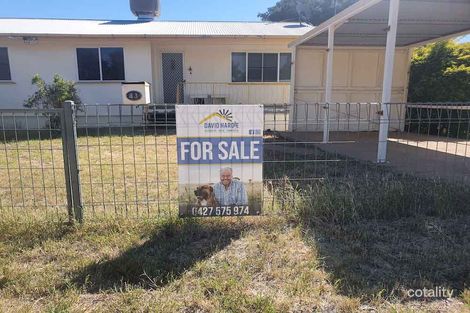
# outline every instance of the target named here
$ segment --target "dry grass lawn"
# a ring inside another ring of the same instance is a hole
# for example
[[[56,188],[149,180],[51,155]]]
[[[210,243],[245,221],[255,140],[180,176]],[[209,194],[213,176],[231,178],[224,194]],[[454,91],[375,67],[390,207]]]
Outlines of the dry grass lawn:
[[[144,221],[134,222],[127,220],[103,221],[99,223],[88,223],[81,227],[72,227],[55,223],[8,226],[2,223],[0,291],[0,312],[92,312],[285,312],[348,312],[377,310],[381,312],[464,312],[470,309],[468,291],[455,299],[431,301],[410,301],[398,293],[394,296],[386,296],[381,293],[356,295],[344,289],[344,280],[353,279],[344,267],[342,277],[338,275],[338,268],[328,268],[332,257],[324,252],[325,242],[320,236],[306,233],[304,229],[279,217],[233,219]],[[353,254],[343,247],[344,255],[335,255],[335,263],[351,266],[343,262],[354,262]],[[385,278],[399,281],[399,274],[384,268],[380,269]],[[372,266],[375,261],[362,261],[363,267]]]

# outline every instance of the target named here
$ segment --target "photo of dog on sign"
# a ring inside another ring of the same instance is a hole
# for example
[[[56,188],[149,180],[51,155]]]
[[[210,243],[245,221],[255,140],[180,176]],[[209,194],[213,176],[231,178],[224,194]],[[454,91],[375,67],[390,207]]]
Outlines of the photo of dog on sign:
[[[197,187],[194,193],[197,199],[196,203],[194,203],[198,206],[218,206],[218,203],[215,197],[214,189],[212,185],[204,185]]]

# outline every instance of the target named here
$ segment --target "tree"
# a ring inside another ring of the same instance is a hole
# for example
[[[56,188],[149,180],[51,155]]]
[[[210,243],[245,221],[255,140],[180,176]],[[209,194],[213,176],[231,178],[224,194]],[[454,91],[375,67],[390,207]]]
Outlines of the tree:
[[[465,102],[470,101],[470,43],[459,44],[452,40],[427,45],[423,47],[416,49],[413,56],[410,71],[410,78],[408,102]]]
[[[357,1],[358,0],[280,0],[275,6],[268,8],[265,13],[259,13],[258,16],[264,21],[280,22],[283,21],[296,21],[305,22],[314,25],[318,25],[328,19]]]
[[[458,44],[452,40],[427,45],[416,49],[413,55],[410,71],[410,77],[408,101],[413,102],[470,102],[470,43]],[[442,135],[469,140],[470,114],[469,110],[450,110],[442,109],[426,110],[416,108],[407,112],[410,120],[418,120],[424,122],[412,123],[408,126],[410,131],[434,135]]]
[[[81,104],[81,100],[76,89],[75,82],[63,79],[59,74],[54,75],[53,81],[51,84],[47,84],[37,73],[32,80],[32,84],[37,87],[37,91],[24,102],[24,106],[28,108],[47,109],[62,108],[64,101],[71,100],[77,104]],[[57,128],[60,126],[60,117],[56,114],[45,113],[44,116],[46,116],[48,121],[48,127]]]

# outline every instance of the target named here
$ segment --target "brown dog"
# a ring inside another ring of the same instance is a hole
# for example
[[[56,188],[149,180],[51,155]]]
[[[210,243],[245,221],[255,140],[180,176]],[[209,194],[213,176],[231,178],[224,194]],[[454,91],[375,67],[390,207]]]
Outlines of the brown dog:
[[[213,187],[209,185],[204,185],[197,187],[198,188],[194,191],[196,198],[197,196],[197,205],[200,206],[209,207],[213,207],[218,206],[218,203],[215,197],[215,195]]]

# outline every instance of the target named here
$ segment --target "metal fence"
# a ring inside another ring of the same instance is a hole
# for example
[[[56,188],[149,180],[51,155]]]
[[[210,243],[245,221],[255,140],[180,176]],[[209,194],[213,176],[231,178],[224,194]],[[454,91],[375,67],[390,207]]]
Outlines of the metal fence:
[[[0,211],[3,216],[41,218],[81,219],[105,216],[148,217],[176,215],[178,202],[178,180],[174,105],[127,106],[117,105],[83,105],[76,109],[72,103],[66,103],[62,109],[40,110],[0,110]],[[470,179],[470,106],[466,104],[390,104],[388,152],[388,164],[377,164],[378,129],[382,112],[378,103],[362,103],[308,104],[293,104],[265,105],[264,180],[264,199],[266,206],[275,206],[276,192],[284,192],[287,186],[348,177],[382,177],[391,173],[427,179],[441,179],[467,183]],[[324,143],[325,122],[330,133],[330,140]]]

